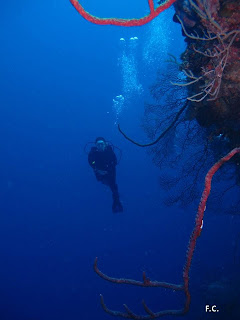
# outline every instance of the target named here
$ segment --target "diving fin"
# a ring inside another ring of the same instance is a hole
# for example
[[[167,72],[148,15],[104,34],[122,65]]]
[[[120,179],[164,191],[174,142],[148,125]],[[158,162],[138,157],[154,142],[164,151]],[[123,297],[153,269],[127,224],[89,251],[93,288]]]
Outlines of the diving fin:
[[[123,212],[123,207],[120,201],[118,200],[114,200],[112,207],[112,212],[114,213]]]

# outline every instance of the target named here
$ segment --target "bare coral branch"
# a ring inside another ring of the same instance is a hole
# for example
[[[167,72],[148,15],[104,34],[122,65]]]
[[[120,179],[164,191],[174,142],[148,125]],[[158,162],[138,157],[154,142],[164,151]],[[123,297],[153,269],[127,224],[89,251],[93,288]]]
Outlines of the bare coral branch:
[[[193,256],[195,250],[196,244],[198,238],[201,234],[203,227],[203,220],[206,208],[207,201],[211,191],[211,185],[213,177],[223,164],[231,159],[236,154],[240,153],[240,148],[235,148],[223,157],[211,167],[205,177],[205,185],[202,194],[195,220],[195,225],[191,234],[187,250],[187,254],[186,259],[183,270],[183,285],[167,284],[162,282],[152,281],[143,274],[143,282],[138,281],[129,279],[117,278],[113,278],[106,275],[99,270],[97,266],[97,257],[95,260],[94,265],[94,269],[97,274],[104,279],[111,282],[118,283],[130,284],[140,286],[145,286],[150,287],[152,286],[167,287],[173,290],[177,288],[185,293],[185,299],[184,308],[179,310],[166,310],[158,312],[154,312],[148,307],[144,301],[142,303],[145,311],[148,315],[138,315],[133,312],[125,303],[124,306],[126,313],[112,310],[107,307],[105,303],[102,295],[100,295],[101,300],[101,304],[105,312],[113,316],[116,316],[124,318],[133,319],[145,320],[159,318],[163,316],[169,315],[173,315],[177,316],[186,314],[189,310],[191,297],[189,290],[189,274]]]
[[[183,290],[183,285],[177,285],[164,282],[152,281],[148,278],[146,276],[145,272],[143,272],[143,281],[139,281],[131,279],[119,278],[115,278],[107,276],[107,275],[100,271],[97,265],[97,257],[95,258],[94,267],[94,271],[102,278],[110,282],[124,284],[128,284],[136,286],[147,287],[158,287],[169,288],[174,290],[179,291]]]
[[[210,59],[207,70],[202,69],[202,74],[197,77],[192,76],[192,71],[187,69],[183,70],[183,71],[187,77],[194,80],[186,83],[173,83],[174,85],[181,86],[188,86],[194,84],[200,80],[204,81],[204,85],[200,89],[201,91],[194,94],[187,99],[194,102],[200,102],[206,98],[209,100],[216,100],[219,96],[223,76],[229,57],[229,53],[234,42],[240,34],[240,30],[228,30],[226,26],[221,26],[221,22],[218,23],[214,18],[214,13],[216,16],[216,9],[219,4],[218,1],[214,4],[210,1],[202,0],[197,0],[196,3],[191,0],[189,1],[194,10],[202,21],[202,23],[206,30],[203,30],[204,37],[199,36],[195,30],[195,34],[187,32],[183,22],[178,15],[177,17],[186,36],[190,39],[194,41],[199,45],[199,41],[207,41],[212,42],[211,49],[207,48],[203,50],[197,48],[193,44],[193,51],[202,56]]]

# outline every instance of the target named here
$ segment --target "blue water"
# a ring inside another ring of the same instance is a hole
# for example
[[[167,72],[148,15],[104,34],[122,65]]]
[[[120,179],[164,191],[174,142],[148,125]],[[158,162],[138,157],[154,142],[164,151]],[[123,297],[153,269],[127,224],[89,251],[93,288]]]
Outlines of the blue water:
[[[141,141],[148,140],[141,128],[144,101],[149,97],[148,86],[155,81],[156,69],[165,69],[166,49],[178,57],[185,48],[179,25],[172,23],[173,9],[163,13],[165,17],[140,28],[127,28],[94,25],[84,20],[67,0],[15,1],[1,3],[0,22],[1,49],[0,54],[0,219],[0,320],[44,320],[111,319],[100,307],[99,293],[103,294],[109,308],[124,311],[122,304],[126,303],[136,312],[144,313],[141,303],[143,297],[153,311],[182,308],[184,298],[181,293],[160,289],[150,289],[122,286],[106,282],[93,272],[93,260],[98,256],[100,269],[111,276],[141,279],[144,269],[152,280],[182,283],[182,272],[189,236],[193,227],[197,205],[193,205],[182,211],[176,207],[166,208],[163,204],[165,193],[158,184],[159,169],[154,166],[146,150],[140,149],[126,141],[118,132],[116,122],[120,122],[128,134]],[[191,280],[192,306],[186,319],[204,319],[205,302],[201,287],[236,271],[233,262],[234,243],[239,225],[238,217],[210,215],[204,221],[204,233],[199,240],[191,269]],[[96,182],[84,151],[85,144],[95,140],[96,136],[103,136],[122,150],[122,158],[117,169],[117,180],[124,209],[124,214],[113,215],[111,211],[111,193],[106,187]],[[108,1],[92,1],[88,4],[84,1],[88,10],[99,16],[139,17],[147,12],[146,1],[119,1],[109,5]],[[124,90],[124,74],[127,70],[136,77],[142,89],[136,93],[126,81]],[[125,105],[117,116],[113,106],[113,99],[120,94],[125,95]],[[138,36],[138,47],[131,49],[129,38]],[[123,56],[125,51],[131,71],[124,69]],[[121,47],[120,37],[126,38],[126,49]]]

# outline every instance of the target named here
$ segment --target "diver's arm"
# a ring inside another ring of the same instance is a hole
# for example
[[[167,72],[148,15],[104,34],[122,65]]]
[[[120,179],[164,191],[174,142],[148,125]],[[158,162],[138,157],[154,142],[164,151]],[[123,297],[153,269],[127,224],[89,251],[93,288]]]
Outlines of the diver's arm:
[[[95,170],[96,170],[96,166],[94,152],[91,150],[88,156],[88,161],[90,166]]]
[[[102,170],[97,169],[96,164],[95,151],[93,150],[91,151],[90,152],[88,156],[88,161],[90,165],[93,169],[95,173],[95,175],[99,175],[102,176],[108,173],[106,172],[108,171]]]

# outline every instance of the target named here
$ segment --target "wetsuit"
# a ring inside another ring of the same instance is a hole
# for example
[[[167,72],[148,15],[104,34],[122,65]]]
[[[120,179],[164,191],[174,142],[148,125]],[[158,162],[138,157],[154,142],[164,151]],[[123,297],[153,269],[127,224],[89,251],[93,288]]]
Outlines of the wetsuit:
[[[117,159],[115,154],[113,151],[112,147],[108,145],[104,151],[99,151],[96,147],[92,147],[90,152],[88,156],[88,161],[90,165],[93,169],[97,180],[110,187],[112,194],[113,199],[112,212],[122,212],[123,210],[122,206],[119,199],[118,187],[116,183],[116,171]]]

